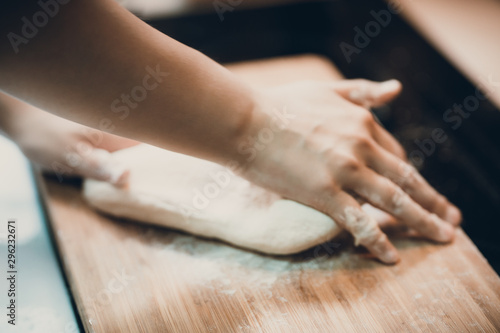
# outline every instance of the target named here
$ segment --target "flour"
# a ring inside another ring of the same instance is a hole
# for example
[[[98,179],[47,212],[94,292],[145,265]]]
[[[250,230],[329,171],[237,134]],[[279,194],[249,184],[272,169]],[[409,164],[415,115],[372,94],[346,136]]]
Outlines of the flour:
[[[296,257],[270,256],[244,250],[210,240],[206,240],[172,232],[160,241],[154,242],[150,245],[158,250],[158,264],[171,265],[175,263],[176,274],[185,277],[185,281],[214,290],[226,296],[233,296],[242,286],[251,290],[257,289],[268,299],[272,298],[284,302],[288,302],[276,290],[277,285],[289,285],[292,279],[300,280],[302,274],[312,274],[316,271],[322,271],[321,275],[335,274],[335,269],[352,260],[346,252],[333,256],[323,255],[315,249],[310,251],[313,255],[307,259],[300,260]]]
[[[355,237],[355,244],[357,245],[362,244],[366,242],[371,242],[376,239],[379,235],[379,231],[377,223],[371,216],[366,214],[363,210],[355,207],[345,207],[344,212],[346,227]]]

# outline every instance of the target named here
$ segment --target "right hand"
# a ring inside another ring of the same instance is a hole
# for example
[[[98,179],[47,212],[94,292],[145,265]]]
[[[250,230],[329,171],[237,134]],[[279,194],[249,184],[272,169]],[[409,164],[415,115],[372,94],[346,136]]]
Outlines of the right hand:
[[[407,161],[402,147],[385,129],[380,126],[366,107],[387,102],[398,94],[401,88],[400,82],[394,80],[383,84],[361,80],[335,82],[303,82],[272,89],[261,94],[254,115],[254,121],[249,128],[249,138],[241,143],[240,153],[255,152],[247,157],[241,172],[244,177],[283,196],[307,205],[325,213],[354,236],[356,245],[363,245],[384,263],[396,263],[399,259],[398,252],[372,218],[362,210],[358,200],[365,201],[391,215],[425,237],[440,242],[450,242],[454,236],[454,227],[462,220],[460,211],[428,184]],[[273,118],[271,110],[286,111],[290,118],[280,129],[276,128],[277,120]]]

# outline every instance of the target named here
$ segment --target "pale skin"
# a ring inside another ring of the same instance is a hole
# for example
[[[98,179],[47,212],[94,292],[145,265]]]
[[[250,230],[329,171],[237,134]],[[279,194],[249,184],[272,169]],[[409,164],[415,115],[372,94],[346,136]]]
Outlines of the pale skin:
[[[35,107],[4,94],[0,94],[0,132],[14,141],[28,158],[44,171],[52,173],[62,180],[66,177],[76,176],[85,177],[106,181],[119,186],[125,184],[128,179],[128,169],[114,161],[110,152],[130,147],[138,143],[135,141],[90,128],[67,120],[43,111]]]
[[[384,87],[366,81],[304,82],[261,91],[250,88],[221,66],[200,53],[151,28],[111,0],[75,0],[61,8],[60,13],[16,54],[7,40],[3,38],[0,47],[0,88],[5,92],[62,117],[124,137],[206,159],[225,165],[231,161],[239,166],[240,175],[261,186],[326,213],[354,236],[357,244],[364,246],[384,263],[395,263],[400,259],[397,251],[373,219],[361,209],[359,201],[365,201],[383,210],[423,236],[439,242],[450,242],[454,236],[454,228],[461,220],[460,211],[432,188],[406,160],[404,151],[394,138],[377,123],[366,107],[386,102],[395,96],[402,87],[393,81]],[[274,132],[273,139],[251,159],[241,149],[273,122],[273,110],[284,110],[295,117],[286,127]],[[146,99],[129,106],[130,112],[122,118],[111,109],[112,102],[138,85],[144,85],[145,76],[156,70],[156,87],[148,91]],[[3,120],[3,127],[12,127],[11,122]],[[5,112],[1,119],[14,119]],[[128,140],[123,146],[134,144]]]

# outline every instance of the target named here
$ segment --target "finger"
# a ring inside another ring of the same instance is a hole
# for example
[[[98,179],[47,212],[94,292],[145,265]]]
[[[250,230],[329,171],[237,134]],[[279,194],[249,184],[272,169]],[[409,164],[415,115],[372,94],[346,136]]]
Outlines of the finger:
[[[363,203],[361,206],[364,212],[373,217],[381,229],[385,228],[385,227],[394,225],[398,224],[397,220],[391,215],[367,203]]]
[[[373,134],[375,141],[381,145],[385,149],[399,158],[404,161],[408,160],[407,159],[406,153],[404,149],[400,143],[385,129],[380,125],[376,123],[375,129]]]
[[[94,148],[91,148],[81,155],[81,159],[77,165],[74,165],[75,173],[85,177],[108,182],[117,186],[123,186],[127,184],[129,175],[129,171],[122,165],[113,159],[110,153],[106,150]]]
[[[140,143],[139,142],[134,140],[108,133],[103,133],[103,139],[101,143],[97,146],[95,147],[111,152],[131,147],[136,145]]]
[[[430,239],[440,242],[450,242],[454,236],[454,230],[453,226],[441,219],[436,214],[428,212],[417,203],[405,192],[397,185],[369,168],[365,168],[358,177],[350,183],[349,189],[363,197],[371,204],[383,210],[397,218],[407,226],[418,231],[422,235]]]
[[[402,86],[400,82],[396,80],[391,80],[383,82],[377,82],[360,79],[353,80],[346,80],[335,82],[334,86],[334,90],[342,96],[352,102],[368,108],[375,106],[379,106],[388,102],[397,96],[401,92]],[[384,129],[381,125],[377,124],[375,127],[374,136],[375,139],[380,145],[400,158],[406,161],[406,153],[402,147],[392,135]]]
[[[386,177],[396,184],[408,194],[416,202],[429,212],[437,214],[442,219],[454,225],[458,225],[461,221],[462,217],[459,209],[448,201],[445,197],[437,192],[419,173],[414,167],[398,158],[392,154],[380,148],[375,147],[370,156],[367,157],[367,165],[382,176]]]
[[[354,237],[356,246],[363,245],[367,250],[373,254],[383,262],[388,264],[392,264],[399,261],[399,255],[395,247],[391,244],[386,235],[382,232],[374,219],[363,211],[361,207],[356,200],[345,192],[340,192],[335,195],[326,212],[329,215],[342,227],[351,233]]]
[[[355,79],[353,80],[344,80],[338,81],[333,84],[333,89],[339,94],[346,99],[365,108],[376,107],[387,103],[396,97],[402,89],[402,86],[400,82],[396,80],[390,80],[382,82],[377,82],[361,79]]]
[[[381,229],[385,228],[385,227],[393,225],[398,224],[397,220],[391,215],[377,208],[366,202],[366,199],[352,192],[348,194],[350,194],[361,206],[364,212],[371,216],[377,223]]]

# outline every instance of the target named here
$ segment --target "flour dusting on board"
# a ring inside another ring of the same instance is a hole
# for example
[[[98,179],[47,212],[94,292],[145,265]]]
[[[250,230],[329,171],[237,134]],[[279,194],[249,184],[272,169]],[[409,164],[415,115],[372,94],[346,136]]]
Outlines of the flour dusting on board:
[[[283,257],[263,255],[234,247],[221,243],[172,232],[155,243],[155,247],[162,247],[160,258],[168,259],[169,263],[176,262],[176,267],[171,268],[186,276],[186,280],[206,287],[215,289],[223,295],[234,295],[238,290],[237,285],[243,285],[247,288],[252,289],[258,288],[269,298],[274,297],[281,302],[288,301],[279,295],[273,295],[273,288],[278,281],[289,282],[293,279],[300,279],[301,274],[310,274],[317,270],[326,271],[330,274],[335,274],[335,268],[342,265],[347,256],[346,252],[334,257],[329,257],[320,249],[313,249],[308,259],[301,259],[290,256]]]

